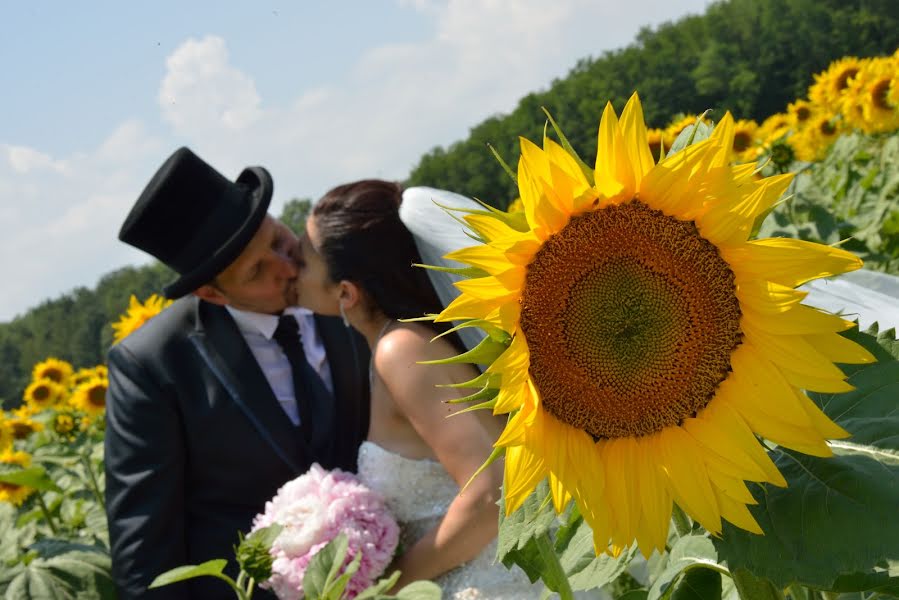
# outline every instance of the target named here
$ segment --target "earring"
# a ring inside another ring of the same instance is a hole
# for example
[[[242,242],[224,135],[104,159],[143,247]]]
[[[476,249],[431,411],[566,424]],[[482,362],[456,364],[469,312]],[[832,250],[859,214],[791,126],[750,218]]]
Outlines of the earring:
[[[345,327],[349,328],[350,324],[345,311],[343,303],[339,303],[339,310]]]

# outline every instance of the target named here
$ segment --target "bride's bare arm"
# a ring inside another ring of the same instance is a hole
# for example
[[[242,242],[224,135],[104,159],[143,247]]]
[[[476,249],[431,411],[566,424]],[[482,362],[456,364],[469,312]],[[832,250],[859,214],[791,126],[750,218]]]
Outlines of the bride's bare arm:
[[[463,407],[444,402],[466,394],[465,390],[435,387],[440,384],[467,381],[478,374],[470,365],[425,366],[416,362],[451,356],[456,353],[450,344],[442,340],[430,342],[430,333],[419,325],[396,327],[379,345],[374,364],[380,378],[384,381],[396,407],[405,417],[460,487],[464,486],[488,457],[498,433],[495,418],[487,412],[479,411],[450,416]],[[430,531],[403,554],[393,565],[403,572],[397,587],[415,580],[433,578],[475,557],[497,535],[498,501],[502,476],[502,461],[497,461],[472,481],[465,491],[452,501],[444,518]]]

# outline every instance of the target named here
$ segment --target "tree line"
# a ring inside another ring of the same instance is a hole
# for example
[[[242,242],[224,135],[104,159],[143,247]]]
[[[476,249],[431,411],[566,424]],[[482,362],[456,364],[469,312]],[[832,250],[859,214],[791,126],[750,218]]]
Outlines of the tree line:
[[[872,56],[890,54],[899,46],[899,3],[894,0],[727,0],[711,4],[704,14],[641,30],[632,45],[579,61],[565,77],[553,81],[546,90],[525,95],[510,114],[491,117],[474,127],[467,138],[424,154],[410,174],[406,185],[425,185],[452,190],[503,207],[516,196],[514,185],[487,149],[488,142],[513,166],[517,163],[519,135],[539,141],[546,121],[541,108],[546,106],[588,165],[595,160],[596,131],[603,106],[609,100],[619,112],[634,90],[640,92],[648,125],[660,128],[680,113],[699,113],[711,108],[713,120],[730,109],[736,118],[750,118],[760,121],[804,95],[814,75],[842,56]],[[101,364],[113,337],[110,325],[126,309],[131,293],[142,300],[173,279],[173,274],[159,263],[124,268],[105,275],[93,290],[82,286],[54,300],[47,300],[10,322],[0,324],[0,398],[6,408],[17,405],[35,364],[51,355],[69,361],[77,367]],[[311,201],[295,199],[285,205],[282,217],[293,228],[301,231]]]

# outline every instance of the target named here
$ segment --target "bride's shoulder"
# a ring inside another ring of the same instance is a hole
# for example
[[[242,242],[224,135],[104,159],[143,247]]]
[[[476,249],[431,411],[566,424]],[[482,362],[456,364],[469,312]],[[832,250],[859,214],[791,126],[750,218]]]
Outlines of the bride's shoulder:
[[[380,370],[396,366],[406,366],[423,361],[436,360],[450,357],[458,353],[447,340],[440,338],[435,339],[436,334],[433,329],[419,323],[404,323],[396,322],[384,333],[375,350],[373,360],[376,369]]]

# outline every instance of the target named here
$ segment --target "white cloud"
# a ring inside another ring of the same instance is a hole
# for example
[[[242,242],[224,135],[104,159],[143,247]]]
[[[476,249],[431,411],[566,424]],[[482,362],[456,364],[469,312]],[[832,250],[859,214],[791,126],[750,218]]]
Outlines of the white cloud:
[[[49,155],[29,147],[6,145],[0,145],[5,149],[9,165],[16,173],[25,174],[37,170],[50,170],[59,172],[63,172],[67,169],[64,162],[55,160]]]
[[[229,130],[240,130],[250,126],[261,116],[260,99],[252,79],[227,63],[229,58],[225,42],[221,37],[207,36],[200,40],[191,38],[178,47],[166,61],[167,71],[159,93],[158,100],[164,116],[179,133],[192,134],[211,128],[225,128]]]

